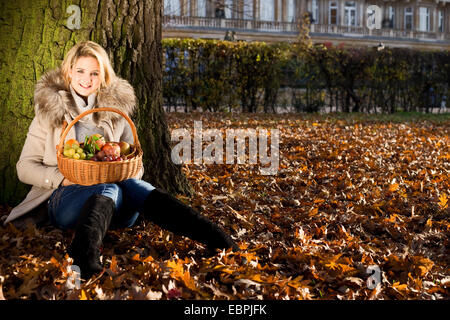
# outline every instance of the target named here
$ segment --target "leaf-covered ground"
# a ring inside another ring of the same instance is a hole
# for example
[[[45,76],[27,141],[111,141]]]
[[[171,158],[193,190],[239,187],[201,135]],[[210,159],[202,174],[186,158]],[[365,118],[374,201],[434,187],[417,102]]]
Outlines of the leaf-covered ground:
[[[0,298],[11,299],[448,299],[450,295],[450,214],[449,145],[450,121],[383,121],[358,117],[276,115],[169,114],[169,128],[186,128],[193,134],[194,120],[202,120],[203,129],[220,129],[225,139],[225,129],[280,129],[279,169],[276,175],[260,175],[260,164],[184,165],[183,168],[195,191],[193,198],[179,197],[225,228],[241,246],[241,252],[220,252],[207,257],[205,248],[194,241],[174,235],[149,223],[141,222],[132,229],[108,231],[103,248],[104,273],[82,282],[80,290],[73,286],[68,269],[72,261],[64,254],[73,234],[49,228],[18,230],[11,226],[0,228]],[[377,266],[381,272],[381,283],[371,290],[368,266]],[[2,207],[2,215],[10,209]]]

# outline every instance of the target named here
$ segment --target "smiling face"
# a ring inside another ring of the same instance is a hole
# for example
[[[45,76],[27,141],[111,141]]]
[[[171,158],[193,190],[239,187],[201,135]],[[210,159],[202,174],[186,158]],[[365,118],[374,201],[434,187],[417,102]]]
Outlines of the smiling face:
[[[101,84],[100,67],[98,62],[96,58],[89,56],[83,56],[78,58],[76,62],[70,70],[69,72],[70,78],[70,83],[76,93],[82,96],[86,97],[93,93],[97,91]]]

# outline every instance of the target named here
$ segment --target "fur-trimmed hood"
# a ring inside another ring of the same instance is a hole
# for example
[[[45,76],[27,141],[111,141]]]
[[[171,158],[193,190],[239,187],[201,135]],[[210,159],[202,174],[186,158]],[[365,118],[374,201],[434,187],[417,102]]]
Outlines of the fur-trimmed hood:
[[[35,110],[36,116],[52,127],[61,127],[67,114],[77,114],[77,109],[75,101],[68,87],[66,86],[60,68],[44,73],[41,79],[37,82],[34,95]],[[115,107],[130,116],[133,114],[136,104],[136,98],[133,87],[125,80],[118,77],[108,87],[100,89],[97,94],[94,108],[103,107]],[[93,120],[97,125],[104,121],[113,123],[123,118],[119,114],[112,112],[99,112],[93,114]]]

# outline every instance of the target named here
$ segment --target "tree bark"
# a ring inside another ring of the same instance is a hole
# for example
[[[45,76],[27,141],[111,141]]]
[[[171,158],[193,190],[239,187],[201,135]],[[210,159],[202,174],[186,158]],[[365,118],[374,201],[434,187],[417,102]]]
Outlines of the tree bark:
[[[173,164],[170,157],[170,138],[164,111],[162,107],[162,59],[161,32],[162,0],[139,1],[135,0],[83,0],[79,1],[33,0],[17,0],[15,1],[1,1],[0,6],[0,75],[0,146],[0,202],[14,205],[23,198],[29,187],[18,181],[15,166],[21,151],[29,125],[34,115],[33,102],[34,85],[43,73],[60,65],[66,53],[77,42],[87,40],[95,41],[104,47],[108,53],[117,74],[131,83],[135,89],[138,100],[138,110],[133,119],[138,130],[138,136],[144,151],[145,180],[172,193],[190,194],[192,190],[182,172],[181,167]],[[81,29],[69,29],[68,18],[74,14],[65,12],[72,3],[81,8]]]

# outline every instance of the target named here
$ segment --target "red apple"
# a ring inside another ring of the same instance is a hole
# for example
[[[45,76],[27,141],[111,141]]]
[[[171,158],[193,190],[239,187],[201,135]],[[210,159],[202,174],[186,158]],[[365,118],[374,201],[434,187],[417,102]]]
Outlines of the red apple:
[[[120,149],[121,151],[119,144],[114,142],[106,142],[102,148],[103,153],[104,151],[105,156],[120,157]]]
[[[130,144],[126,142],[122,141],[118,143],[120,144],[119,145],[121,150],[121,155],[127,155],[129,154],[131,150],[130,148]]]

